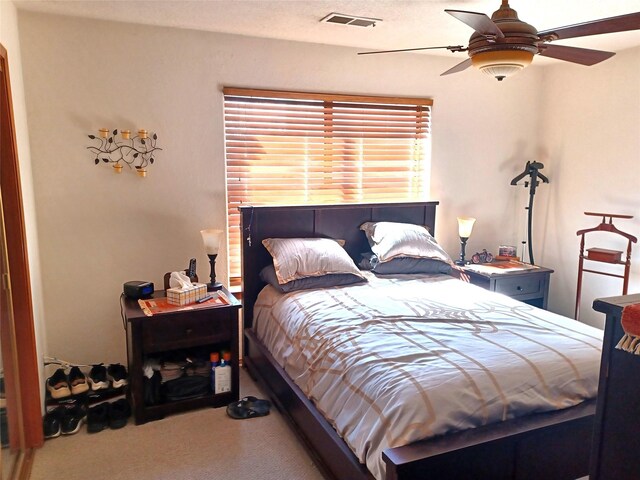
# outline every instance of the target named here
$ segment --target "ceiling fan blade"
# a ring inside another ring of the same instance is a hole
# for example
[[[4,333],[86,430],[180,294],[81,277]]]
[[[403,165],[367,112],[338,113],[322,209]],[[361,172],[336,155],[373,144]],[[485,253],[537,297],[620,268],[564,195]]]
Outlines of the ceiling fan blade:
[[[589,66],[599,63],[615,55],[615,53],[611,52],[581,48],[557,45],[545,45],[540,47],[539,55]]]
[[[469,26],[482,35],[492,38],[504,38],[504,35],[494,22],[484,13],[445,9],[446,12]]]
[[[446,46],[426,47],[416,48],[402,49],[392,50],[378,51],[362,52],[358,52],[358,55],[365,55],[374,54],[389,53],[404,52],[425,50],[436,49],[447,49],[453,52],[458,52],[467,50],[466,48],[460,45],[456,46]]]
[[[640,12],[613,17],[572,25],[550,29],[538,32],[538,34],[541,38],[547,36],[553,36],[553,39],[563,39],[618,32],[636,30],[640,29]]]
[[[469,58],[451,68],[440,75],[441,76],[457,73],[466,69],[472,65],[471,59]]]

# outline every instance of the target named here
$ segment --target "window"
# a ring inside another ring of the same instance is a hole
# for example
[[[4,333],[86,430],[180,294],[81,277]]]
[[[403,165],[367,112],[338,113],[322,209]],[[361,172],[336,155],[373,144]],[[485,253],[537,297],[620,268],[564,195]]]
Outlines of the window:
[[[430,99],[373,97],[224,88],[225,147],[226,155],[229,255],[229,275],[233,282],[240,277],[240,205],[282,205],[340,203],[370,203],[390,201],[425,201],[428,194],[430,162]]]

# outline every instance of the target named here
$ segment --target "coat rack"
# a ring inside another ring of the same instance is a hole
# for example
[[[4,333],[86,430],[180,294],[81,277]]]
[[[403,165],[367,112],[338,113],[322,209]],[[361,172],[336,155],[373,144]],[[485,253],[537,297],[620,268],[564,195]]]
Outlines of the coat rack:
[[[612,218],[629,219],[634,217],[630,215],[625,215],[604,213],[584,212],[585,215],[602,217],[601,223],[595,227],[578,231],[576,235],[581,236],[578,273],[576,301],[574,319],[578,319],[581,294],[582,280],[583,272],[591,273],[614,277],[623,279],[623,287],[622,294],[627,295],[631,262],[631,257],[632,243],[638,242],[636,237],[620,230],[615,227],[612,222]],[[628,240],[625,260],[622,259],[623,251],[612,250],[600,248],[590,248],[586,250],[587,254],[584,254],[585,234],[598,231],[609,232],[622,236]],[[584,260],[607,263],[611,264],[624,265],[624,274],[620,275],[602,271],[583,268]]]

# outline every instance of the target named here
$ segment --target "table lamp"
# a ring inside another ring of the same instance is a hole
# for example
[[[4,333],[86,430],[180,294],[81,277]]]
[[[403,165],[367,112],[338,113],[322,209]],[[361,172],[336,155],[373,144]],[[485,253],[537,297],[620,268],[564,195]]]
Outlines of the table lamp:
[[[207,284],[207,291],[216,291],[222,289],[222,284],[216,281],[215,272],[215,262],[218,254],[223,232],[223,230],[211,229],[200,230],[205,248],[206,253],[209,259],[211,272],[210,275],[210,283]]]
[[[459,235],[461,244],[460,259],[456,261],[456,265],[464,265],[468,263],[465,259],[465,250],[467,241],[470,236],[472,232],[474,223],[475,223],[476,219],[471,217],[457,217],[459,231]]]

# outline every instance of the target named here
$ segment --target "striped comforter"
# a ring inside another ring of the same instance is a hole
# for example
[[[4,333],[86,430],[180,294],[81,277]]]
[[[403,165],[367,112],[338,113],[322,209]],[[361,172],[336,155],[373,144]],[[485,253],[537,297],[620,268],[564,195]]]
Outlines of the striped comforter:
[[[368,274],[367,284],[282,294],[268,285],[259,295],[254,312],[254,328],[258,336],[301,389],[313,402],[377,479],[384,478],[383,450],[441,434],[471,428],[528,414],[573,406],[596,395],[602,339],[600,330],[443,275],[407,275],[383,278]]]

